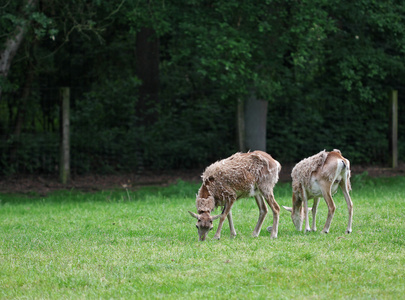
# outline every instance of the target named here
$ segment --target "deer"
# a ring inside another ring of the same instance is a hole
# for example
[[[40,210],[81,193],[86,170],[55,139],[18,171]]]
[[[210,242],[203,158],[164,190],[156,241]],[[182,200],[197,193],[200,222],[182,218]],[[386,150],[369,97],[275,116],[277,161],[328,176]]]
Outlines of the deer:
[[[231,238],[235,238],[236,234],[233,222],[231,209],[235,201],[242,198],[254,197],[259,209],[259,216],[258,221],[252,235],[256,238],[259,234],[263,223],[268,211],[265,201],[269,205],[273,213],[273,224],[271,232],[271,238],[277,238],[280,208],[274,197],[273,188],[278,181],[281,164],[270,156],[268,153],[261,151],[252,151],[254,152],[243,153],[239,152],[225,159],[216,162],[207,167],[202,175],[202,184],[198,191],[196,198],[196,203],[197,213],[188,211],[191,216],[197,219],[196,226],[198,230],[199,241],[205,241],[209,231],[213,229],[213,221],[219,218],[219,224],[213,239],[219,240],[224,221],[228,218],[230,230]],[[217,215],[211,215],[212,211],[218,207],[223,207],[222,213]]]
[[[291,174],[293,195],[292,196],[292,207],[283,206],[286,210],[291,212],[291,216],[293,223],[298,231],[301,231],[304,217],[305,217],[305,232],[316,231],[316,215],[320,197],[323,197],[328,207],[328,215],[322,233],[328,233],[329,231],[336,207],[332,197],[340,186],[347,204],[348,212],[348,224],[346,232],[348,234],[352,232],[353,203],[349,194],[351,190],[350,178],[351,174],[349,160],[343,157],[339,149],[335,149],[330,152],[322,151],[317,154],[302,160],[294,167]],[[312,214],[312,225],[310,230],[308,212],[311,208],[308,209],[308,199],[313,199]]]

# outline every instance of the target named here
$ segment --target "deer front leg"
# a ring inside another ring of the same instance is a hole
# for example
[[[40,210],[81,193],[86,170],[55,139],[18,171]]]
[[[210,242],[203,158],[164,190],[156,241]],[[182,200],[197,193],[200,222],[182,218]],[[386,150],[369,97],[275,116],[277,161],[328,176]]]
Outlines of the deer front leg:
[[[315,232],[316,230],[317,232],[316,221],[316,215],[319,202],[319,196],[318,198],[314,198],[314,201],[312,209],[312,226],[311,230]]]
[[[253,232],[253,237],[258,237],[260,233],[262,225],[267,214],[268,210],[268,209],[261,194],[259,194],[255,196],[255,199],[259,209],[259,216],[257,224]]]
[[[309,218],[308,209],[308,200],[307,195],[305,189],[303,189],[302,192],[302,196],[304,212],[305,222],[305,232],[310,232]]]
[[[327,204],[328,208],[328,214],[326,222],[324,227],[322,231],[322,233],[328,233],[334,214],[336,207],[334,203],[333,199],[331,195],[330,185],[329,183],[329,187],[322,190],[323,192],[323,196]]]
[[[217,240],[221,239],[220,238],[222,227],[224,222],[228,215],[231,210],[234,200],[232,201],[230,201],[226,204],[224,209],[219,220],[219,222],[217,230],[213,238]]]
[[[232,239],[233,238],[237,236],[236,231],[234,227],[232,216],[232,211],[230,210],[227,217],[228,219],[230,230],[230,234]]]

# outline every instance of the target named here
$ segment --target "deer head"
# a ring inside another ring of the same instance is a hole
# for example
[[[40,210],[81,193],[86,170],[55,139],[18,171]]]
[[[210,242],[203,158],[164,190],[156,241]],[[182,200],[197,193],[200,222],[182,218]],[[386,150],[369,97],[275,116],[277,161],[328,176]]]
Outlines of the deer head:
[[[301,231],[302,229],[303,222],[304,218],[304,209],[302,205],[302,201],[293,191],[292,204],[293,202],[293,207],[289,207],[283,206],[283,208],[290,212],[291,212],[291,216],[293,223],[298,231]],[[312,210],[310,207],[308,210]]]
[[[222,215],[211,216],[209,212],[203,212],[200,214],[198,214],[188,211],[192,217],[196,218],[197,220],[196,226],[198,230],[199,240],[200,241],[205,241],[206,238],[209,231],[213,229],[213,221],[219,218]]]

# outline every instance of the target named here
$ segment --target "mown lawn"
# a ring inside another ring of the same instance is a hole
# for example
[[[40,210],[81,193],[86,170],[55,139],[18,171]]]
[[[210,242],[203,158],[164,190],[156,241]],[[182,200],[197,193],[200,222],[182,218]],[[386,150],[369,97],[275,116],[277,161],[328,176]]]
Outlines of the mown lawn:
[[[194,220],[186,211],[195,209],[195,195],[199,186],[184,181],[170,187],[146,188],[136,191],[117,190],[92,193],[83,193],[75,190],[56,192],[44,198],[37,195],[0,194],[0,299],[90,299],[99,298],[154,299],[158,298],[173,299],[205,298],[218,299],[290,299],[294,298],[321,299],[399,299],[405,296],[405,222],[405,177],[372,179],[364,175],[352,178],[352,199],[354,203],[353,234],[344,235],[347,224],[347,207],[341,192],[334,196],[337,209],[329,234],[320,234],[326,219],[327,208],[324,201],[320,202],[317,222],[318,232],[306,234],[295,231],[288,212],[282,210],[277,240],[272,240],[265,228],[272,223],[271,213],[266,219],[259,238],[250,237],[259,215],[254,199],[241,200],[232,208],[238,237],[229,239],[229,226],[225,223],[220,241],[213,241],[214,229],[206,242],[199,242]],[[291,185],[279,183],[274,190],[279,205],[291,205]]]

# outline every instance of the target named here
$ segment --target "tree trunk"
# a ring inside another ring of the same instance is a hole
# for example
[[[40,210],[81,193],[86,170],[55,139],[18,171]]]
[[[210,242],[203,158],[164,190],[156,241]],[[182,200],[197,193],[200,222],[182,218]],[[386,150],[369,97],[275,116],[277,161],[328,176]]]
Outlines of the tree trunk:
[[[25,20],[22,25],[17,26],[14,35],[8,38],[5,43],[4,48],[0,54],[0,79],[4,79],[7,78],[12,61],[18,50],[24,38],[27,31],[28,25],[28,21]],[[36,4],[36,0],[28,0],[26,7],[35,6]],[[0,99],[1,101],[2,88],[0,84]]]
[[[156,111],[152,111],[159,99],[159,87],[160,83],[159,78],[159,51],[160,43],[155,31],[150,28],[143,28],[137,33],[136,42],[136,73],[138,77],[142,82],[139,91],[139,98],[136,107],[136,111],[137,115],[140,119],[141,123],[148,125],[153,123],[157,117]]]
[[[245,102],[244,110],[245,126],[245,145],[246,149],[253,151],[258,150],[266,151],[266,146],[267,112],[268,102],[264,100],[259,100],[253,92],[250,97],[249,96]]]

